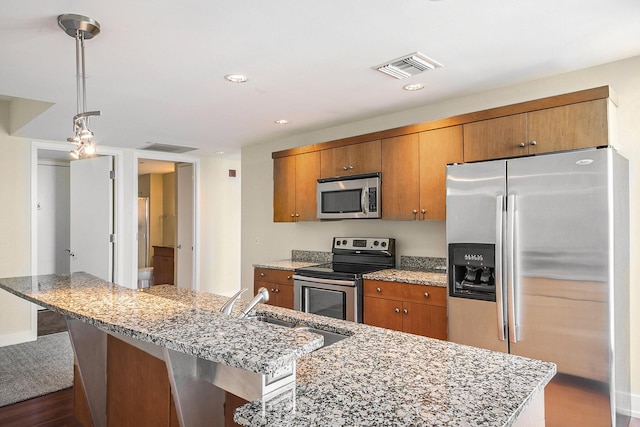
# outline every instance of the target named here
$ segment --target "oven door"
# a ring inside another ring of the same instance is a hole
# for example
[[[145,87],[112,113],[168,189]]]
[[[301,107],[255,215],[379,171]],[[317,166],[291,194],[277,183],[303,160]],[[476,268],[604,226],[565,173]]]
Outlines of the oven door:
[[[326,316],[339,319],[357,322],[362,322],[361,284],[360,281],[326,279],[294,275],[294,309],[308,313]]]

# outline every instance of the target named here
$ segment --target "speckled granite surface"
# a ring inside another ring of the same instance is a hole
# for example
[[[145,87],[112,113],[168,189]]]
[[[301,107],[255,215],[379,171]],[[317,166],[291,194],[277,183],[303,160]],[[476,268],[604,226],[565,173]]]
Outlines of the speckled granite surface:
[[[279,260],[260,263],[253,264],[253,268],[266,268],[284,270],[289,270],[293,271],[297,268],[302,268],[320,264],[318,262],[302,261],[294,261],[290,259],[285,260]]]
[[[319,264],[328,263],[332,261],[332,252],[312,251],[296,250],[292,250],[292,260],[299,261],[314,262],[315,264]]]
[[[405,269],[413,269],[425,271],[441,272],[442,273],[446,272],[446,258],[429,257],[425,257],[409,256],[402,255],[400,258],[400,268]]]
[[[311,426],[510,426],[547,384],[556,372],[554,364],[374,327],[260,304],[256,310],[257,314],[348,335],[346,339],[297,359],[297,387],[267,402],[256,401],[239,408],[235,414],[235,420],[243,426],[277,426],[288,427]],[[188,302],[194,298],[190,291],[185,292],[170,286],[152,287],[149,292],[172,299]]]
[[[320,335],[289,329],[283,330],[274,325],[237,318],[219,313],[219,309],[228,299],[210,294],[183,292],[173,286],[168,286],[182,297],[173,299],[163,298],[144,292],[124,288],[83,273],[74,273],[70,275],[50,275],[0,279],[0,287],[18,296],[104,330],[152,343],[204,359],[259,373],[270,374],[282,367],[290,365],[295,359],[322,346],[323,340]],[[238,302],[235,313],[243,308],[244,303]]]
[[[447,278],[445,273],[441,273],[408,269],[388,269],[362,275],[364,279],[388,281],[414,284],[436,286],[443,287],[447,287]]]

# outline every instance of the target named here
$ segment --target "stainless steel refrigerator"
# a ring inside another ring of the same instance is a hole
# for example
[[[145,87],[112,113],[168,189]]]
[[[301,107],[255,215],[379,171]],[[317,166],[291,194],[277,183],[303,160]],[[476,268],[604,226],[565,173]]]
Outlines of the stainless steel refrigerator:
[[[628,161],[610,147],[521,158],[454,165],[447,166],[448,323],[448,334],[451,341],[557,363],[558,373],[545,391],[546,425],[628,425],[630,409],[629,344],[629,240]]]

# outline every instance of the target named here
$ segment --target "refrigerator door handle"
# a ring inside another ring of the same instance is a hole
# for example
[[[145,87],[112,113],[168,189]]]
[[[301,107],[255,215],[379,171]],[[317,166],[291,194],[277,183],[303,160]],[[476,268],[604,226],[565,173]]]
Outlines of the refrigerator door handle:
[[[515,252],[516,238],[515,233],[516,199],[516,195],[510,194],[507,200],[507,236],[506,240],[507,280],[507,311],[509,335],[509,339],[512,344],[518,342],[518,335],[516,317],[516,298],[515,291],[517,288],[515,282],[517,275],[515,271],[516,260],[515,259]]]
[[[498,332],[498,337],[501,341],[505,341],[506,337],[505,331],[504,312],[503,285],[503,253],[502,249],[504,220],[504,196],[499,194],[496,198],[496,236],[495,259],[495,279],[496,301],[497,320]]]

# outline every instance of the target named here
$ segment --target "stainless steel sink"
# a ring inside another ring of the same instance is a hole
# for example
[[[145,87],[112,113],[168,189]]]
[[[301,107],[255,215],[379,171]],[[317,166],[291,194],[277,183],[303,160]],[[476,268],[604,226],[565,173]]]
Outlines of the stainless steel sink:
[[[298,325],[292,322],[266,316],[248,316],[247,319],[268,323],[307,332],[315,333],[324,337],[324,343],[323,347],[325,347],[347,338],[347,335],[340,334],[335,332],[327,331],[304,325]]]

